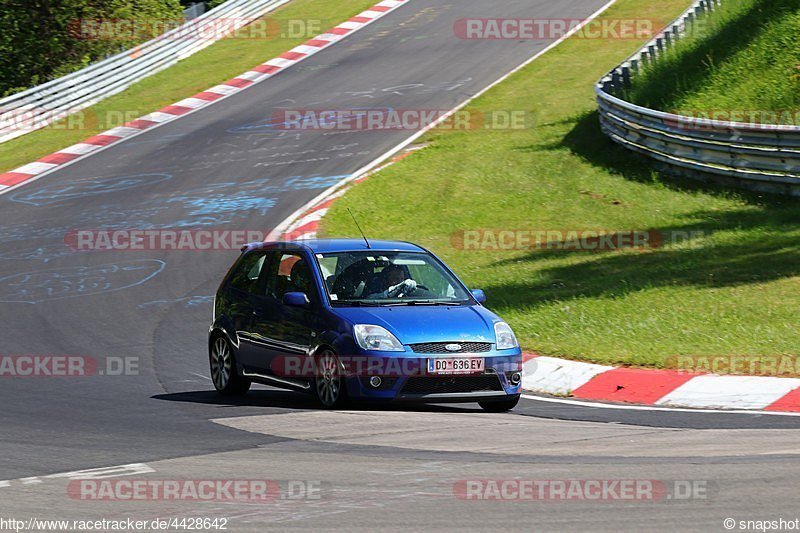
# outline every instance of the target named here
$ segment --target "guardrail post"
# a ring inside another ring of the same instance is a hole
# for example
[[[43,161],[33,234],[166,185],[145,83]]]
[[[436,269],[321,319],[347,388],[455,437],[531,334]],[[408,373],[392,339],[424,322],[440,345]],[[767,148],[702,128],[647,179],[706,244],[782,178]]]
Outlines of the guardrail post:
[[[631,88],[631,71],[629,66],[623,64],[622,69],[622,81],[625,88]]]
[[[612,82],[613,90],[616,94],[616,90],[622,87],[622,77],[620,74],[619,69],[615,69],[612,73]]]

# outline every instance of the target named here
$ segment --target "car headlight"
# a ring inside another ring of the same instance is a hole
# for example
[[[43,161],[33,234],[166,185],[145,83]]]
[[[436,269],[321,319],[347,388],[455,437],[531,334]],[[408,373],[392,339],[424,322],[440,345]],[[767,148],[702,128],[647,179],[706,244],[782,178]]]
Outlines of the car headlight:
[[[404,347],[394,335],[381,326],[358,324],[354,326],[354,336],[359,346],[363,349],[377,351],[405,351]]]
[[[518,342],[512,330],[508,324],[504,322],[496,322],[494,326],[496,338],[496,349],[500,350],[507,349],[518,348],[519,346]]]

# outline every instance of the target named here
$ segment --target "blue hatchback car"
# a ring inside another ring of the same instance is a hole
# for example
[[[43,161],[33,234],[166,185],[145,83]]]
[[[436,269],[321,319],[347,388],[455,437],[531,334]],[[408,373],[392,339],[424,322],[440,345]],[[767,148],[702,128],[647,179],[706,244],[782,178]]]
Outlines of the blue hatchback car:
[[[486,411],[508,411],[519,402],[522,365],[521,351],[511,327],[482,305],[486,297],[481,290],[468,290],[443,262],[422,247],[404,242],[341,239],[247,244],[217,291],[209,339],[210,372],[215,388],[224,395],[245,394],[253,382],[315,394],[325,408],[337,407],[352,399],[425,402],[478,402]]]

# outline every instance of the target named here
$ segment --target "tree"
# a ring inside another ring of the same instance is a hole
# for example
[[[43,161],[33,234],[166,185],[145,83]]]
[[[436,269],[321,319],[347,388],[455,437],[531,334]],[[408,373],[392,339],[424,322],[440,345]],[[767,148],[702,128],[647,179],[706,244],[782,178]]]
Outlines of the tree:
[[[179,0],[0,0],[0,95],[8,94],[49,80],[79,69],[106,56],[134,46],[157,35],[166,27],[171,27],[181,20],[182,10]]]

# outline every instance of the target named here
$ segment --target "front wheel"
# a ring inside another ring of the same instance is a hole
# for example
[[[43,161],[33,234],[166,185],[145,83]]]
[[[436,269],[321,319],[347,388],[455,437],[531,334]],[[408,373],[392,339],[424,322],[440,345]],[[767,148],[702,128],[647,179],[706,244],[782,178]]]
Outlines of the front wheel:
[[[484,410],[488,412],[504,412],[512,410],[518,403],[520,399],[520,395],[517,395],[508,400],[489,402],[479,402],[480,407]]]
[[[341,365],[336,355],[333,351],[326,349],[319,353],[316,359],[316,366],[315,387],[317,398],[324,408],[329,409],[343,406],[346,402],[346,397],[345,384]]]
[[[235,359],[230,345],[225,337],[219,336],[214,339],[210,349],[210,368],[212,381],[216,389],[220,394],[228,396],[234,396],[243,395],[247,393],[251,385],[250,380],[242,377],[237,372]]]

